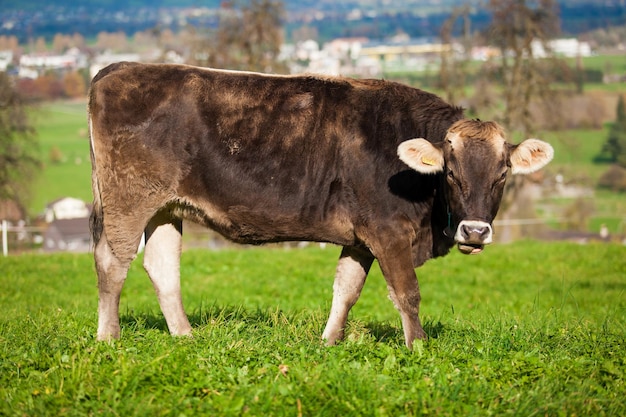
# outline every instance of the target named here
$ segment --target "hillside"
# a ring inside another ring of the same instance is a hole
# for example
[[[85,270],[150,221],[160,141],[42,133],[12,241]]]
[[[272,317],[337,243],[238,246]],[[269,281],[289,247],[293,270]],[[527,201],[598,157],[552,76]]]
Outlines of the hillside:
[[[150,1],[146,0],[96,0],[88,3],[78,0],[62,0],[52,3],[42,0],[29,1],[5,0],[0,15],[0,35],[16,36],[23,44],[30,38],[44,37],[50,40],[56,33],[67,34],[79,33],[88,38],[95,37],[98,33],[123,31],[128,35],[151,28],[179,30],[189,25],[205,28],[216,24],[215,15],[210,13],[199,16],[184,9],[195,8],[214,9],[225,3],[217,0],[185,0],[181,1],[165,0]],[[288,39],[292,30],[304,26],[316,28],[321,40],[350,36],[366,36],[372,38],[385,38],[402,31],[413,37],[427,37],[438,36],[442,24],[455,6],[469,3],[474,6],[471,18],[473,30],[479,30],[489,22],[490,16],[478,0],[389,0],[385,2],[374,0],[351,0],[339,2],[332,0],[283,0],[286,10],[285,23]],[[626,6],[622,0],[608,0],[601,2],[590,0],[561,0],[559,4],[562,30],[564,34],[574,35],[595,29],[622,25],[626,18]]]

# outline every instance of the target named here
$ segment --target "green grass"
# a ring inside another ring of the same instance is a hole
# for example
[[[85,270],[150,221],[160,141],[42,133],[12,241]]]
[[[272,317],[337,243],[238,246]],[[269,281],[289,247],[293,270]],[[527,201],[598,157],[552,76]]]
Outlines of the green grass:
[[[617,54],[613,55],[601,55],[586,57],[583,58],[583,64],[584,68],[610,72],[617,74],[624,73],[626,70],[626,57],[622,54]],[[574,68],[576,64],[575,59],[567,59],[568,63]]]
[[[601,55],[586,57],[583,58],[583,67],[588,70],[596,70],[601,71],[606,75],[623,74],[626,70],[626,59],[623,54],[617,54],[615,55]],[[585,91],[596,91],[613,92],[626,91],[626,82],[602,83],[596,83],[586,82],[584,87]],[[571,69],[576,68],[576,59],[566,59]]]
[[[556,215],[559,216],[558,212],[564,212],[567,206],[579,205],[583,202],[592,207],[592,212],[587,222],[587,230],[598,233],[602,224],[606,225],[611,233],[623,235],[626,231],[626,194],[613,192],[606,190],[595,189],[600,178],[610,166],[606,163],[598,163],[596,160],[601,153],[602,147],[608,135],[609,128],[606,126],[600,130],[588,129],[570,130],[546,133],[542,138],[550,143],[555,149],[555,158],[545,169],[553,174],[562,174],[568,184],[575,184],[593,189],[593,195],[579,200],[570,198],[566,199],[549,197],[542,200],[539,205],[558,207]]]
[[[594,185],[600,177],[608,168],[608,164],[597,163],[593,160],[600,156],[602,148],[607,138],[609,129],[607,125],[602,129],[588,129],[568,130],[546,133],[542,138],[550,143],[555,149],[555,156],[553,161],[546,167],[553,172],[559,172],[572,179],[585,180]]]
[[[88,201],[92,201],[91,186],[91,170],[87,129],[86,105],[84,102],[72,103],[55,102],[41,106],[32,112],[33,121],[36,127],[40,144],[42,160],[44,164],[43,170],[37,178],[33,187],[33,194],[29,209],[30,215],[35,215],[41,212],[48,203],[59,198],[68,196]],[[53,148],[59,149],[61,157],[59,161],[51,161],[51,152]]]
[[[292,250],[261,248],[215,252],[190,250],[183,254],[183,296],[194,330],[193,339],[169,337],[149,282],[137,259],[131,268],[122,299],[122,339],[104,344],[95,342],[97,289],[90,255],[27,255],[0,259],[3,280],[0,326],[0,415],[109,415],[130,416],[253,415],[393,416],[400,415],[626,415],[626,373],[626,248],[618,245],[580,245],[522,242],[490,247],[481,256],[469,257],[454,253],[418,269],[423,298],[422,318],[430,338],[410,352],[404,347],[399,317],[388,298],[383,278],[375,265],[349,321],[346,342],[328,349],[319,342],[330,303],[334,268],[339,248]]]

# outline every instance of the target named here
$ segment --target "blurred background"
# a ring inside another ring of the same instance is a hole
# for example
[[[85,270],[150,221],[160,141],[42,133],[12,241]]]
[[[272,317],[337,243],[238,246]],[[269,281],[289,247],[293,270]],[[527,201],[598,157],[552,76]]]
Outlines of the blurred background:
[[[513,143],[534,136],[550,142],[556,150],[555,160],[544,170],[528,178],[511,177],[495,227],[499,242],[528,239],[626,242],[626,0],[357,0],[343,1],[331,0],[150,1],[146,0],[46,1],[3,0],[0,9],[0,214],[3,254],[31,251],[88,251],[91,245],[88,227],[91,197],[91,174],[86,109],[86,97],[90,80],[104,66],[119,61],[164,62],[282,74],[312,73],[392,80],[437,93],[450,102],[467,108],[467,116],[496,120],[505,126]],[[229,244],[208,230],[186,224],[185,245],[216,248]]]

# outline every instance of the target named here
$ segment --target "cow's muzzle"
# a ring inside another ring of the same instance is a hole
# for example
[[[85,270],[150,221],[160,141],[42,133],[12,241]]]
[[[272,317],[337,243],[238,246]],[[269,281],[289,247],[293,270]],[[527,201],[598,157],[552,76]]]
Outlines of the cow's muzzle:
[[[454,237],[460,251],[465,254],[476,254],[481,252],[486,244],[489,244],[493,242],[493,231],[492,226],[488,223],[483,221],[467,220],[463,220],[458,225],[456,233]]]

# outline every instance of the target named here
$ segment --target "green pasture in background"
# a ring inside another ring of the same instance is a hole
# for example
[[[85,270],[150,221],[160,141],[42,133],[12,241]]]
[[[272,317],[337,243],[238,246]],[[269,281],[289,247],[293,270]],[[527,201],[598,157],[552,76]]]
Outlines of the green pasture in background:
[[[194,331],[194,338],[173,338],[169,336],[150,283],[141,266],[141,256],[132,264],[121,302],[122,339],[111,343],[95,342],[97,287],[91,255],[23,255],[0,259],[3,290],[0,294],[0,415],[74,416],[97,415],[128,416],[188,416],[211,415],[277,416],[570,415],[626,416],[626,247],[620,245],[522,242],[508,245],[492,245],[479,256],[463,256],[456,251],[417,270],[422,292],[422,320],[430,340],[416,343],[413,353],[405,349],[399,317],[388,298],[385,283],[376,264],[350,317],[345,341],[334,347],[323,347],[320,338],[330,305],[334,270],[339,248],[282,249],[277,247],[219,251],[191,250],[182,254],[183,297]]]
[[[34,182],[29,210],[30,214],[34,216],[42,212],[46,205],[59,198],[66,197],[74,197],[88,202],[92,202],[91,181],[91,168],[86,110],[86,102],[54,102],[39,106],[31,112],[32,121],[37,131],[43,165],[43,169]]]

